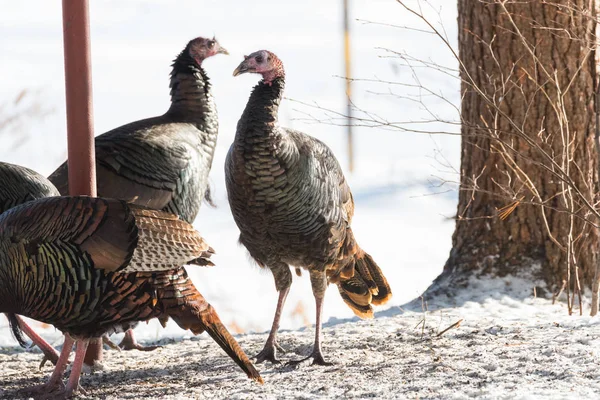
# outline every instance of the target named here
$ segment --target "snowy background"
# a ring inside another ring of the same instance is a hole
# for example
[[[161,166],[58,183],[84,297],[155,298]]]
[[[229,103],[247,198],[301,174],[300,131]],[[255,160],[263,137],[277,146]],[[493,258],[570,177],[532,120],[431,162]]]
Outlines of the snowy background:
[[[237,243],[238,232],[228,207],[224,183],[223,163],[239,117],[259,76],[249,74],[233,79],[232,72],[246,54],[259,49],[272,50],[284,61],[287,79],[285,99],[280,110],[280,124],[312,134],[330,145],[343,167],[347,168],[345,127],[314,123],[307,114],[322,118],[320,111],[297,102],[307,103],[341,112],[345,111],[342,21],[342,1],[310,0],[295,2],[272,0],[248,2],[238,0],[198,1],[124,1],[92,0],[91,17],[95,133],[101,133],[131,121],[162,114],[169,106],[168,77],[172,60],[194,36],[215,36],[231,55],[213,57],[203,64],[212,81],[219,114],[220,134],[211,176],[217,210],[204,205],[194,225],[217,251],[214,269],[188,268],[198,288],[213,305],[233,332],[263,332],[269,330],[277,298],[271,274],[256,267]],[[441,271],[450,249],[457,195],[449,186],[439,187],[439,177],[456,180],[446,163],[459,167],[459,140],[456,136],[418,134],[379,129],[355,128],[355,173],[345,172],[353,190],[356,206],[353,228],[360,244],[375,258],[387,276],[395,297],[383,309],[400,305],[418,296]],[[47,176],[66,158],[66,140],[61,8],[59,1],[32,0],[24,2],[0,1],[0,102],[4,113],[11,113],[35,99],[47,114],[42,118],[26,119],[14,124],[0,149],[0,160],[30,167]],[[353,74],[355,78],[387,80],[415,84],[415,72],[421,84],[459,104],[459,84],[455,77],[424,68],[411,70],[399,58],[390,58],[387,48],[452,68],[457,67],[449,51],[432,35],[387,25],[423,27],[393,0],[351,0]],[[358,107],[377,113],[391,121],[418,121],[432,118],[419,102],[398,98],[395,94],[419,96],[418,89],[372,83],[355,83],[354,100]],[[291,329],[314,323],[314,303],[308,278],[295,278],[282,319],[282,328]],[[456,46],[456,2],[438,0],[426,11],[435,23],[443,25],[452,45]],[[164,331],[155,320],[136,329],[139,340],[150,340],[187,335],[173,323]],[[325,306],[325,319],[350,317],[354,314],[342,302],[335,287],[330,287]],[[456,119],[456,109],[430,96],[422,98],[442,118]],[[0,318],[0,346],[16,346],[4,318]],[[42,336],[59,345],[61,334],[52,327],[39,327]],[[24,88],[31,94],[15,106],[14,100]]]

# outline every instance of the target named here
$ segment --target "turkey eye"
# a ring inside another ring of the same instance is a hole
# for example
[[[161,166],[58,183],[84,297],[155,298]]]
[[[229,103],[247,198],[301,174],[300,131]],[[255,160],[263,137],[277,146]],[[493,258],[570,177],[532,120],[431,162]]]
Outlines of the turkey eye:
[[[213,41],[209,41],[208,44],[208,48],[213,48],[215,44],[215,42]]]
[[[261,63],[263,62],[263,58],[260,54],[258,57],[257,55],[255,59],[257,63]]]

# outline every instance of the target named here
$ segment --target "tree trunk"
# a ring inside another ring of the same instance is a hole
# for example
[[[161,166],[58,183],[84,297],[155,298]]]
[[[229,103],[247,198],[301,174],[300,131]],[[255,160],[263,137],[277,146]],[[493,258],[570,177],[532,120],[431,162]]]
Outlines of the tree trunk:
[[[461,183],[452,252],[437,283],[458,282],[474,273],[513,274],[538,263],[541,267],[542,276],[550,285],[559,285],[568,278],[572,289],[578,276],[582,285],[592,285],[595,278],[600,243],[597,229],[582,217],[598,225],[597,217],[589,207],[597,202],[598,154],[595,144],[596,114],[595,98],[596,76],[596,0],[562,0],[506,2],[504,7],[499,0],[458,0],[459,47],[462,105]],[[503,220],[498,211],[511,204],[517,207]]]

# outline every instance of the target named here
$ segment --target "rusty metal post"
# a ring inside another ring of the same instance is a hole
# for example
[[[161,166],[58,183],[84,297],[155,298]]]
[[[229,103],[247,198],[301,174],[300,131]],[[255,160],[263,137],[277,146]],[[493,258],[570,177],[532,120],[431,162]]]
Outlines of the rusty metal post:
[[[353,173],[354,167],[353,135],[352,126],[352,102],[351,93],[352,95],[351,86],[352,83],[351,78],[351,60],[350,37],[349,8],[349,0],[343,0],[344,22],[343,20],[344,36],[344,49],[345,69],[346,89],[347,111],[347,127],[348,153],[349,171]]]
[[[67,129],[68,139],[69,195],[81,195],[96,196],[95,151],[94,143],[91,66],[89,15],[89,7],[88,0],[62,0],[63,20],[63,29],[66,99]],[[87,351],[85,361],[86,365],[93,365],[95,361],[100,361],[102,357],[102,340],[91,341]]]
[[[91,61],[88,0],[63,0],[63,27],[66,97],[69,179],[69,191],[71,195],[83,195],[96,196],[95,159],[92,100]]]

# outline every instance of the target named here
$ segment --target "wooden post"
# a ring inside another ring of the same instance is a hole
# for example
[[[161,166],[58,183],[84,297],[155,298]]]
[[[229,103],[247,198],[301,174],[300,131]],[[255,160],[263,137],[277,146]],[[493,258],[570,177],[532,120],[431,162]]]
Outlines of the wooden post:
[[[89,17],[89,7],[88,0],[62,0],[64,55],[66,91],[66,105],[68,144],[69,195],[81,195],[96,196],[95,152],[94,143],[90,40]],[[85,361],[86,365],[93,365],[95,361],[100,361],[102,357],[102,340],[91,341],[87,351]]]
[[[352,59],[350,55],[350,19],[348,7],[348,0],[344,0],[344,63],[346,70],[346,110],[348,122],[348,169],[350,172],[354,171],[354,148],[352,144],[352,80],[351,82],[352,74]]]
[[[344,50],[345,68],[346,90],[347,112],[347,134],[349,171],[353,173],[354,167],[353,137],[352,126],[352,111],[351,88],[351,55],[350,44],[349,9],[348,0],[343,0],[344,16]]]

